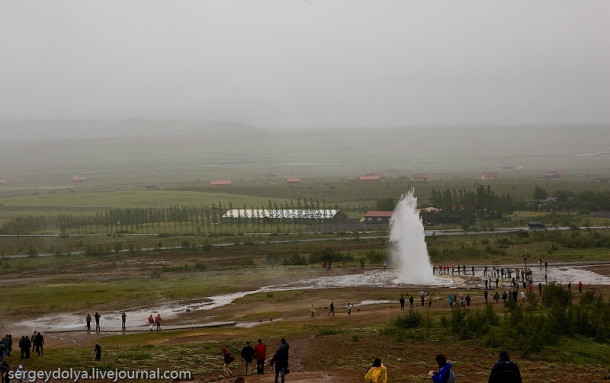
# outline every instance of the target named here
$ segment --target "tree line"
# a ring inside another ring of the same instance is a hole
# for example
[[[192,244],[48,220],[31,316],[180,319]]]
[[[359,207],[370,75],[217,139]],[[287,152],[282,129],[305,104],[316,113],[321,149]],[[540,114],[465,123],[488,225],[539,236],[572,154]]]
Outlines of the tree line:
[[[585,213],[603,210],[607,211],[610,210],[610,191],[600,192],[588,191],[576,192],[568,190],[560,190],[556,192],[551,197],[544,188],[536,186],[533,195],[533,200],[528,203],[527,209],[535,211],[577,211]]]
[[[499,195],[492,191],[489,185],[486,189],[483,185],[479,185],[474,191],[449,189],[441,190],[432,189],[431,194],[431,201],[433,206],[440,210],[432,212],[422,212],[422,219],[435,223],[454,223],[466,220],[473,224],[476,220],[491,220],[498,219],[518,209],[519,205],[509,193]]]
[[[172,233],[204,234],[242,232],[246,231],[283,232],[290,230],[299,231],[308,226],[320,226],[323,231],[331,224],[321,216],[315,219],[291,219],[269,220],[255,213],[259,211],[288,209],[299,210],[309,210],[332,209],[330,202],[303,198],[296,201],[273,202],[269,200],[267,206],[250,206],[234,207],[232,203],[224,205],[220,202],[203,206],[173,206],[161,208],[113,208],[94,215],[78,215],[60,214],[56,216],[38,216],[16,217],[1,223],[0,234],[8,235],[22,235],[40,233],[60,233],[66,235],[73,233],[119,234],[124,233],[147,234]],[[237,209],[237,215],[223,220],[223,215],[233,209]],[[247,214],[255,219],[243,217]]]

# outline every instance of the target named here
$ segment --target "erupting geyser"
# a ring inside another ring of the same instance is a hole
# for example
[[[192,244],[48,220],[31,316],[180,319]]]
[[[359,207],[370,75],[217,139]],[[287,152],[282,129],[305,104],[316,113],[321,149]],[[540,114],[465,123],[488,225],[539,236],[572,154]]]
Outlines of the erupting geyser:
[[[424,227],[418,212],[416,212],[417,202],[417,198],[413,196],[413,189],[406,194],[402,196],[395,209],[390,222],[391,231],[390,232],[391,251],[392,259],[397,271],[397,281],[401,283],[416,284],[437,284],[441,282],[433,274],[433,270],[426,247]]]

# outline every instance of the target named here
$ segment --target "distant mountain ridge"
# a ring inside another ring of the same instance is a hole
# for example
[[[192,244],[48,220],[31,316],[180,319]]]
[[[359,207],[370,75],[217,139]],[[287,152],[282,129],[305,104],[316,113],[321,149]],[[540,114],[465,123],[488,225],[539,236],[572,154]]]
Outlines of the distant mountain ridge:
[[[96,119],[76,120],[46,119],[40,120],[0,119],[1,141],[16,141],[37,139],[41,140],[91,138],[132,137],[144,136],[195,135],[212,132],[221,132],[254,131],[259,128],[237,122],[227,121],[164,120],[133,119],[117,120],[101,120]]]

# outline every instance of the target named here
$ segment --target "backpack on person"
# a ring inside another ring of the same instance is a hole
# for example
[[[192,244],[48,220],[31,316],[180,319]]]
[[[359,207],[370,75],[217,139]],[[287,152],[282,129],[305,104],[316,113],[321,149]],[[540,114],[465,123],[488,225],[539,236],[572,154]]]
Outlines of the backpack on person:
[[[447,383],[455,383],[455,375],[453,371],[450,368],[447,380]]]

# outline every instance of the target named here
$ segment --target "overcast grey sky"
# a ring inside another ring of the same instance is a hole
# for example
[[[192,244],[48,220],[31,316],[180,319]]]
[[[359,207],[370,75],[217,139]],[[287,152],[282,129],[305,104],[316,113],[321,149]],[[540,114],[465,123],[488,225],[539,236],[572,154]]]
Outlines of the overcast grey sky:
[[[350,126],[445,124],[610,123],[610,1],[520,0],[443,1],[355,0],[196,0],[167,1],[1,0],[0,5],[0,118],[125,118],[231,120],[264,127]]]

